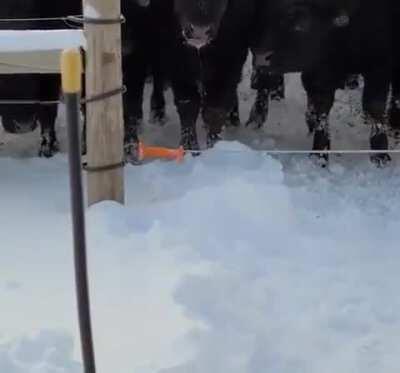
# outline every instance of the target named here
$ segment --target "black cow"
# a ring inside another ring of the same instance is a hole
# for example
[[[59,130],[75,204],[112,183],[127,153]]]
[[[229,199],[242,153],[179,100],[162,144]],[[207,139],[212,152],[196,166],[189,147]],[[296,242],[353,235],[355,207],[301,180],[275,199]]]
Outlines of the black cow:
[[[125,135],[126,153],[128,158],[134,155],[137,139],[137,131],[143,120],[143,95],[146,79],[151,75],[153,79],[153,89],[151,99],[150,123],[164,124],[166,120],[164,90],[165,86],[165,67],[162,56],[161,34],[158,29],[162,15],[158,12],[154,2],[149,0],[123,0],[121,5],[126,21],[122,26],[123,60],[123,69],[124,83],[127,87],[127,91],[124,97],[125,129]]]
[[[199,64],[198,68],[204,96],[200,96],[193,83],[191,89],[187,83],[181,81],[181,87],[176,87],[177,105],[191,138],[196,138],[194,126],[202,101],[202,110],[203,118],[207,128],[207,142],[210,147],[218,140],[227,115],[233,110],[237,112],[238,101],[237,96],[237,87],[241,79],[242,70],[248,54],[248,49],[252,32],[253,20],[255,16],[257,0],[205,0],[201,1],[193,0],[175,0],[175,10],[180,25],[179,29],[187,43],[198,48]],[[180,97],[184,90],[184,85],[187,92]]]
[[[205,83],[204,118],[206,122],[214,123],[216,134],[220,131],[221,125],[215,123],[222,123],[224,117],[223,112],[229,110],[229,106],[234,108],[233,113],[238,118],[238,106],[234,94],[241,77],[241,73],[253,31],[253,21],[257,12],[258,3],[263,0],[242,1],[238,0],[231,1],[223,0],[175,0],[175,6],[181,25],[183,34],[188,43],[199,46],[203,46],[200,53],[203,65],[207,69],[203,73],[208,79]],[[256,68],[252,75],[252,88],[257,90],[257,96],[246,125],[250,125],[260,128],[267,118],[270,95],[273,99],[281,100],[284,96],[284,83],[282,75],[264,74],[263,69]],[[220,50],[217,54],[214,49]]]
[[[57,104],[44,105],[34,104],[14,105],[3,103],[0,107],[0,114],[3,126],[7,132],[22,133],[35,129],[40,123],[41,131],[41,139],[39,155],[49,157],[58,151],[58,143],[55,130],[55,122],[57,115]],[[0,75],[0,99],[39,101],[55,101],[59,99],[60,93],[60,76],[55,74],[24,74],[22,75]],[[0,9],[0,19],[22,19],[62,17],[69,15],[81,13],[81,1],[76,0],[58,3],[50,1],[24,0],[3,0]],[[68,26],[62,21],[28,21],[24,22],[14,21],[0,23],[0,29],[26,30],[33,29],[40,29],[45,30],[63,28]]]
[[[256,64],[265,67],[274,72],[294,72],[303,71],[302,78],[308,97],[308,110],[307,119],[310,129],[314,131],[314,150],[330,150],[330,140],[328,116],[333,104],[336,89],[341,87],[348,74],[362,74],[364,78],[363,107],[367,120],[371,125],[370,147],[374,150],[382,150],[382,153],[372,155],[372,160],[380,165],[385,163],[391,158],[384,151],[388,149],[388,140],[385,124],[385,110],[392,73],[393,59],[391,0],[383,0],[378,3],[374,0],[306,0],[302,1],[292,0],[265,0],[263,10],[260,14],[258,39],[253,48],[257,58]]]

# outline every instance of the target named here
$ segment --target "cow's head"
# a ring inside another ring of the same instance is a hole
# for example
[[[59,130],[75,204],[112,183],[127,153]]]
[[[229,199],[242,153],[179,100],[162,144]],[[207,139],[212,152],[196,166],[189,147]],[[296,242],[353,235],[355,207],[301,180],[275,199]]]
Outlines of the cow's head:
[[[318,58],[327,43],[337,30],[345,30],[351,21],[351,13],[360,0],[264,0],[263,5],[259,12],[256,22],[256,32],[252,49],[254,56],[254,62],[257,67],[265,67],[271,70],[280,72],[301,71],[313,64]]]
[[[221,22],[226,10],[228,4],[228,0],[175,0],[175,12],[181,25],[183,37],[187,43],[197,48],[201,48],[209,43],[217,36]]]

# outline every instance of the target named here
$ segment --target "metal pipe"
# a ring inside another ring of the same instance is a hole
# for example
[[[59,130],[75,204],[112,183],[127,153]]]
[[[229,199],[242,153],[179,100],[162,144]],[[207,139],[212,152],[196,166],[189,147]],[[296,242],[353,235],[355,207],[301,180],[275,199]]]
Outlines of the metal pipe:
[[[76,290],[78,309],[82,354],[85,373],[96,373],[91,321],[88,277],[87,264],[84,196],[83,189],[82,176],[80,116],[80,103],[82,68],[82,62],[79,50],[69,50],[62,53],[62,76],[64,96],[66,106],[68,137],[68,149],[70,180],[71,203],[73,228],[74,258]]]

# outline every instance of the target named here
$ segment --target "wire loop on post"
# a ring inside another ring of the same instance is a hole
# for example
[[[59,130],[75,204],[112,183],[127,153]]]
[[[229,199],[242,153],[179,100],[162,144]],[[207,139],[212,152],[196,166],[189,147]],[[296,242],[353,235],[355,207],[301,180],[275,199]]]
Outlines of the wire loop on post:
[[[77,24],[86,25],[84,24],[101,25],[108,25],[123,24],[127,21],[123,15],[119,15],[121,16],[117,18],[95,18],[83,16],[69,16],[64,19],[67,21],[72,22]]]
[[[126,86],[122,86],[122,87],[106,92],[89,97],[87,97],[81,100],[81,104],[85,104],[92,103],[105,100],[112,97],[116,96],[120,94],[124,94],[128,91]]]
[[[109,171],[125,167],[126,163],[125,161],[123,161],[113,164],[101,166],[89,166],[86,164],[83,165],[83,170],[90,173],[100,172]]]

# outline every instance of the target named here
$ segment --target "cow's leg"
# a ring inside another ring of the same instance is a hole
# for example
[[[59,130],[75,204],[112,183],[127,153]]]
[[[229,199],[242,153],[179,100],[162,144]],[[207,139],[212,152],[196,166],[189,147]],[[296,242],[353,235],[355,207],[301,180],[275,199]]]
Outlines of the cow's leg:
[[[235,109],[237,102],[237,85],[229,87],[227,84],[227,88],[223,91],[223,96],[214,95],[214,92],[210,94],[210,85],[206,89],[206,97],[204,101],[202,113],[207,132],[207,147],[212,148],[221,138],[222,130],[226,122],[227,116]],[[218,88],[214,90],[218,93]]]
[[[181,136],[180,143],[184,148],[186,150],[200,150],[196,128],[196,123],[199,115],[201,104],[201,98],[195,81],[192,82],[187,80],[173,79],[172,83],[172,87],[174,95],[175,104],[179,115],[181,126]]]
[[[258,68],[253,71],[251,82],[251,88],[257,90],[257,94],[255,102],[251,110],[249,118],[246,124],[247,126],[251,126],[258,129],[263,127],[268,117],[269,107],[269,100],[281,101],[285,96],[284,75],[272,73],[262,68]]]
[[[166,106],[164,93],[165,89],[165,74],[161,65],[161,56],[153,56],[153,65],[152,69],[153,79],[153,89],[151,97],[150,119],[150,123],[156,124],[163,125],[167,122],[166,111]]]
[[[49,158],[51,157],[59,151],[59,145],[56,134],[55,126],[57,115],[58,105],[47,105],[45,106],[41,106],[38,111],[38,122],[40,123],[41,133],[41,141],[39,151],[39,156]]]
[[[136,58],[126,56],[123,61],[124,83],[127,87],[127,91],[123,98],[124,106],[124,132],[125,156],[127,161],[133,163],[137,163],[138,132],[143,122],[143,95],[147,71],[146,58],[139,56],[135,56]]]
[[[269,99],[270,93],[268,89],[258,89],[257,92],[256,99],[251,109],[248,121],[246,122],[246,126],[253,127],[254,129],[258,129],[262,128],[267,120],[268,116],[269,108]]]
[[[41,142],[39,152],[39,156],[50,157],[59,151],[59,144],[56,135],[55,125],[58,112],[58,104],[53,104],[51,105],[46,105],[38,106],[37,111],[37,118],[41,128]],[[39,85],[40,99],[43,101],[50,101],[59,99],[61,88],[61,79],[59,75],[53,74],[39,76],[40,87]]]
[[[229,111],[226,121],[226,126],[228,127],[232,127],[236,128],[240,127],[241,122],[240,124],[239,104],[239,99],[237,91],[234,97],[234,101],[232,110]]]
[[[389,125],[393,131],[393,135],[398,139],[400,139],[400,51],[397,44],[398,42],[398,37],[400,34],[400,24],[397,21],[394,26],[393,31],[394,38],[393,39],[394,44],[392,49],[393,65],[391,81],[391,87],[392,91],[388,115]],[[396,14],[396,20],[398,21],[400,13],[398,11]]]
[[[389,125],[393,130],[396,138],[400,138],[400,65],[397,69],[397,66],[393,72],[392,81],[392,92],[389,110]]]
[[[221,135],[222,129],[224,125],[225,119],[229,111],[223,108],[219,107],[215,107],[205,106],[203,109],[203,119],[206,124],[207,132],[207,147],[212,148],[217,142],[221,140]]]
[[[268,117],[269,108],[270,90],[270,83],[269,79],[270,73],[261,67],[262,68],[253,68],[251,79],[251,88],[257,92],[255,101],[250,111],[249,117],[246,123],[246,126],[250,126],[255,129],[259,129],[263,127]]]
[[[306,121],[310,131],[314,133],[313,144],[313,151],[326,151],[330,150],[331,143],[330,141],[329,118],[329,114],[334,102],[335,91],[336,89],[334,77],[328,76],[324,73],[320,74],[307,73],[303,73],[302,76],[303,85],[307,93],[307,105],[308,109],[306,113]],[[315,156],[323,167],[326,165],[329,158],[328,154],[324,154],[315,154]]]
[[[207,130],[207,147],[213,147],[216,142],[220,140],[222,130],[226,122],[226,117],[235,107],[238,101],[237,92],[238,86],[241,80],[242,70],[247,57],[247,48],[240,47],[236,50],[226,51],[222,56],[219,51],[215,54],[206,54],[202,55],[203,63],[203,79],[205,95],[203,109],[203,117]]]
[[[127,91],[124,97],[124,108],[127,115],[129,119],[131,124],[135,124],[137,126],[141,126],[143,122],[143,95],[147,72],[146,65],[137,63],[137,66],[133,65],[128,68],[129,72],[125,73],[126,69],[124,69],[124,74],[126,74],[126,79],[125,83],[127,87]]]
[[[207,133],[207,147],[212,148],[221,138],[221,133],[226,121],[226,119],[232,109],[233,110],[235,105],[236,87],[233,88],[234,92],[226,87],[222,88],[223,83],[213,75],[211,79],[208,77],[204,81],[204,92],[205,90],[202,109],[202,115]],[[226,94],[229,92],[231,106],[225,106],[221,99],[220,91],[225,90]]]
[[[379,166],[383,166],[391,160],[389,155],[390,154],[383,152],[389,148],[387,128],[385,121],[385,116],[386,104],[389,92],[390,84],[390,76],[384,71],[365,72],[364,77],[365,82],[363,96],[363,108],[368,122],[371,126],[370,145],[371,150],[380,151],[384,151],[381,153],[371,155],[371,160]]]
[[[275,75],[271,76],[272,84],[270,88],[270,94],[271,100],[276,101],[280,101],[284,99],[285,97],[285,84],[284,75],[280,74],[273,74]]]

